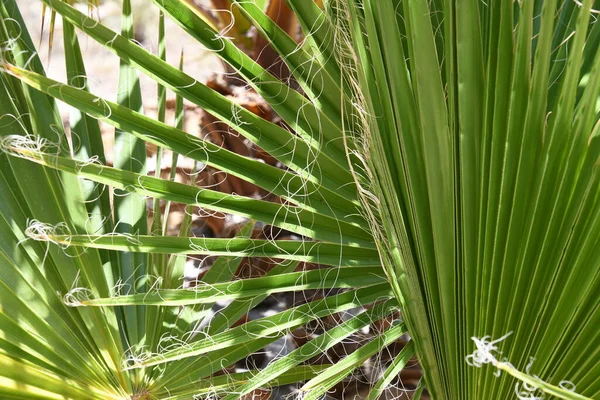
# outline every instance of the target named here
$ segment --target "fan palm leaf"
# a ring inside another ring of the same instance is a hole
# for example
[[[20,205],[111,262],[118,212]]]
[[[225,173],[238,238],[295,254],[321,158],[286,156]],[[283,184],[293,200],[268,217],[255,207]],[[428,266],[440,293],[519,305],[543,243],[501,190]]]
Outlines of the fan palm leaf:
[[[365,0],[287,1],[305,32],[299,45],[253,1],[233,0],[234,15],[251,23],[286,63],[299,88],[280,81],[220,33],[186,1],[153,0],[162,13],[158,39],[163,43],[165,16],[232,67],[278,114],[284,125],[264,120],[166,61],[163,44],[157,57],[134,42],[130,2],[124,1],[121,35],[61,0],[42,0],[63,22],[68,85],[46,76],[15,0],[0,3],[0,39],[3,49],[0,101],[0,261],[0,395],[8,398],[140,399],[239,398],[262,388],[304,382],[298,391],[303,398],[317,399],[382,350],[401,339],[404,347],[374,381],[368,399],[377,399],[414,356],[420,361],[424,377],[413,398],[427,390],[432,399],[539,398],[583,399],[600,397],[598,333],[600,277],[600,25],[596,19],[597,1],[436,1]],[[249,182],[277,197],[278,201],[245,197],[145,174],[146,143],[197,161]],[[182,130],[183,98],[204,109],[279,161],[281,168],[242,156]],[[190,215],[186,216],[177,237],[164,235],[168,212],[160,216],[161,200],[252,219],[234,238],[192,237]],[[116,103],[89,93],[76,28],[120,57],[119,96]],[[356,314],[259,370],[230,373],[229,367],[299,327],[350,312]],[[271,293],[321,290],[325,295],[266,317],[234,324]],[[336,364],[302,364],[377,323],[384,326]],[[184,287],[181,280],[186,254],[220,257],[194,287]],[[144,117],[137,74],[144,73],[159,84],[159,118]],[[262,277],[235,278],[244,256],[277,260],[277,265]],[[107,166],[97,118],[116,127],[117,152],[113,166]],[[293,232],[298,240],[263,240],[252,236],[254,220]],[[177,94],[177,128],[164,123],[165,89]],[[55,100],[73,107],[70,138],[65,132]],[[212,306],[223,299],[232,302],[212,316]],[[298,263],[320,265],[317,270],[300,269]],[[148,215],[146,198],[153,198],[153,213]]]

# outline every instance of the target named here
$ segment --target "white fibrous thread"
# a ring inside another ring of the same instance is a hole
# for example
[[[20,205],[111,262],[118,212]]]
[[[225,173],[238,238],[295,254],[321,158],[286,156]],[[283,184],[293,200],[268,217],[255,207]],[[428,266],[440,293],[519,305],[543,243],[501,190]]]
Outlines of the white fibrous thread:
[[[468,365],[480,368],[482,365],[490,363],[495,366],[498,367],[500,363],[494,353],[501,354],[496,344],[504,340],[513,333],[512,331],[497,339],[492,341],[490,336],[485,336],[480,339],[475,337],[470,338],[475,342],[476,350],[471,354],[467,355],[465,359]],[[501,373],[499,369],[496,374],[497,376]]]
[[[499,361],[496,356],[503,353],[498,350],[497,344],[504,340],[513,333],[512,331],[497,339],[491,340],[491,336],[485,336],[481,338],[471,337],[477,349],[473,352],[464,358],[468,365],[480,368],[485,364],[491,364],[498,368],[494,376],[499,376],[502,369],[509,372],[518,370],[505,358]],[[529,382],[520,381],[515,384],[515,394],[519,400],[543,400],[545,395],[538,386]],[[560,388],[567,391],[575,392],[575,385],[568,380],[564,380],[559,383]],[[525,373],[536,381],[544,383],[537,375],[531,375],[530,371],[535,358],[531,358],[529,363],[525,369]]]
[[[134,345],[129,347],[124,353],[121,363],[123,369],[128,369],[132,366],[136,366],[142,364],[153,356],[155,355],[148,351],[147,346]]]
[[[29,221],[29,224],[25,231],[26,236],[35,240],[54,243],[60,245],[64,248],[69,248],[71,232],[68,226],[64,223],[60,223],[56,225],[52,225],[35,220]],[[57,236],[63,236],[63,235],[67,237],[60,243],[53,239]]]
[[[64,304],[69,307],[78,307],[83,305],[87,302],[94,299],[94,292],[90,289],[81,287],[77,287],[72,289],[64,295],[63,300]]]
[[[3,152],[21,157],[27,158],[39,154],[46,152],[49,146],[49,144],[47,140],[38,136],[29,135],[25,136],[21,135],[8,135],[0,139],[0,147]]]

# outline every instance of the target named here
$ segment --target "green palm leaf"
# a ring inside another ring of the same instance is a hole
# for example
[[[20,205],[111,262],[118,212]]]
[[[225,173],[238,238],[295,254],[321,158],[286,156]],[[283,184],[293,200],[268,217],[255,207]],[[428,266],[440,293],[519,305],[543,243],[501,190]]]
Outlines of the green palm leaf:
[[[42,0],[63,22],[68,85],[47,77],[15,0],[0,3],[1,76],[0,83],[0,397],[30,399],[141,399],[237,398],[268,386],[297,384],[306,399],[317,399],[402,336],[404,347],[371,383],[370,399],[378,398],[415,355],[424,373],[414,396],[420,399],[425,388],[432,399],[596,398],[600,396],[599,336],[600,316],[600,26],[596,17],[599,1],[521,1],[327,0],[323,9],[313,0],[287,0],[303,29],[304,41],[297,43],[251,0],[226,2],[279,52],[298,86],[280,82],[198,14],[190,2],[167,0],[149,2],[161,10],[158,57],[134,42],[130,1],[123,2],[123,27],[121,35],[61,0]],[[166,61],[164,17],[219,56],[270,105],[284,123],[276,124],[261,118]],[[172,170],[184,156],[257,186],[270,196],[260,199],[188,184],[145,174],[146,142],[158,146],[157,169],[164,149],[175,153]],[[240,155],[182,130],[183,98],[199,106],[277,160],[277,167]],[[75,28],[120,57],[119,95],[116,104],[91,94],[86,85],[84,63]],[[351,312],[355,315],[324,330],[306,343],[262,369],[231,373],[234,364],[306,324],[321,324]],[[235,237],[196,237],[192,232],[193,207],[250,218]],[[268,296],[309,290],[323,295],[271,315],[244,321],[244,316]],[[335,364],[305,364],[312,358],[379,322],[384,327]],[[159,83],[158,120],[143,115],[138,73]],[[206,273],[189,288],[181,281],[187,256],[218,256]],[[117,128],[115,165],[107,166],[97,118]],[[165,235],[172,202],[184,205],[187,213],[176,237]],[[295,240],[256,236],[254,221],[290,231]],[[238,271],[259,258],[275,265],[261,277],[244,278]],[[165,90],[177,94],[177,127],[165,124]],[[66,133],[54,99],[72,106],[71,135]],[[152,199],[154,213],[148,230],[147,197]],[[211,309],[224,300],[231,301],[213,315]]]

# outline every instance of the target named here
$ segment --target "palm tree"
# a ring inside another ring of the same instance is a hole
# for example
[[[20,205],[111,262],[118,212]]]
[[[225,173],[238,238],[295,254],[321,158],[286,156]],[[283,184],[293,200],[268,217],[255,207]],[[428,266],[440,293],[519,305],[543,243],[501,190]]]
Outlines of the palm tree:
[[[168,63],[133,42],[130,4],[124,0],[121,35],[60,0],[42,0],[62,18],[69,86],[46,77],[15,0],[5,0],[0,6],[2,43],[0,225],[0,393],[4,398],[45,399],[142,399],[239,398],[260,388],[304,381],[300,394],[306,399],[318,399],[377,352],[409,333],[410,339],[373,384],[368,399],[376,399],[414,355],[423,367],[423,381],[412,398],[419,398],[424,385],[433,399],[600,398],[599,302],[600,280],[600,27],[596,1],[546,1],[326,0],[323,9],[310,0],[288,0],[305,34],[300,46],[252,1],[231,2],[281,56],[300,87],[297,91],[277,79],[217,31],[186,1],[154,0],[155,6],[228,64],[281,116],[284,126],[265,121]],[[142,114],[137,72],[144,73],[181,97],[193,102],[278,160],[283,169],[234,153]],[[238,215],[292,232],[299,240],[252,239],[252,222],[233,238],[190,237],[190,215],[176,236],[165,236],[161,213],[154,213],[149,230],[145,198],[153,198],[156,211],[161,201]],[[145,143],[151,143],[257,185],[277,198],[277,202],[248,198],[145,175]],[[357,308],[361,311],[262,369],[223,374],[223,369],[310,321]],[[88,93],[75,27],[120,57],[120,96],[115,103]],[[233,325],[249,310],[272,293],[322,289],[326,295],[267,317]],[[336,363],[313,365],[304,363],[376,321],[386,320],[383,331]],[[181,288],[182,265],[189,254],[220,256],[196,287]],[[232,280],[243,256],[279,260],[264,277]],[[115,166],[106,166],[97,118],[117,127]],[[64,101],[78,111],[68,139],[54,100]],[[209,312],[217,300],[232,301],[213,317]],[[321,265],[318,269],[298,268],[299,263]]]

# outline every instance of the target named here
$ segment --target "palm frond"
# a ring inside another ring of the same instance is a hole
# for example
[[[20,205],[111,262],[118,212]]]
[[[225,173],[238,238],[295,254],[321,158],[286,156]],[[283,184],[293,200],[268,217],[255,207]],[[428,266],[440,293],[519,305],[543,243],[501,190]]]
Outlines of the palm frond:
[[[403,345],[370,383],[369,400],[379,397],[414,357],[424,372],[413,399],[427,392],[432,399],[593,398],[600,396],[599,336],[600,316],[600,26],[597,20],[598,1],[508,1],[340,0],[287,2],[302,28],[303,40],[298,44],[256,1],[225,1],[239,21],[235,37],[252,25],[286,64],[296,85],[278,79],[218,30],[219,19],[211,20],[187,1],[153,0],[160,11],[158,56],[134,42],[130,1],[124,1],[121,35],[61,0],[42,0],[55,16],[62,18],[68,85],[47,77],[15,0],[0,3],[0,41],[2,45],[0,106],[0,397],[31,399],[141,399],[238,398],[269,386],[297,384],[301,398],[317,399],[394,343]],[[266,120],[166,61],[164,17],[225,61],[282,118],[280,125]],[[200,107],[276,160],[272,165],[233,152],[183,130],[183,98]],[[76,28],[120,58],[119,97],[115,104],[88,91]],[[257,186],[269,197],[255,198],[174,181],[177,159],[185,157]],[[260,370],[232,372],[234,364],[308,324],[318,324],[320,334]],[[199,237],[192,231],[193,207],[250,219],[232,238]],[[309,291],[317,294],[287,309],[252,320],[244,316],[270,295]],[[141,72],[159,85],[157,120],[144,116],[138,78]],[[354,350],[332,364],[307,363],[332,348],[360,336],[366,326],[370,329]],[[217,257],[207,272],[190,282],[183,279],[186,255]],[[97,118],[117,128],[115,164],[108,166]],[[177,236],[165,234],[172,203],[186,208]],[[165,124],[165,91],[177,94],[176,127]],[[294,240],[255,235],[255,223],[288,231]],[[242,277],[241,268],[259,259],[272,265],[260,276]],[[146,142],[157,146],[157,171],[147,176]],[[163,151],[174,152],[171,175],[164,180],[159,168]],[[55,100],[74,108],[68,136]],[[222,300],[231,302],[213,313]]]

